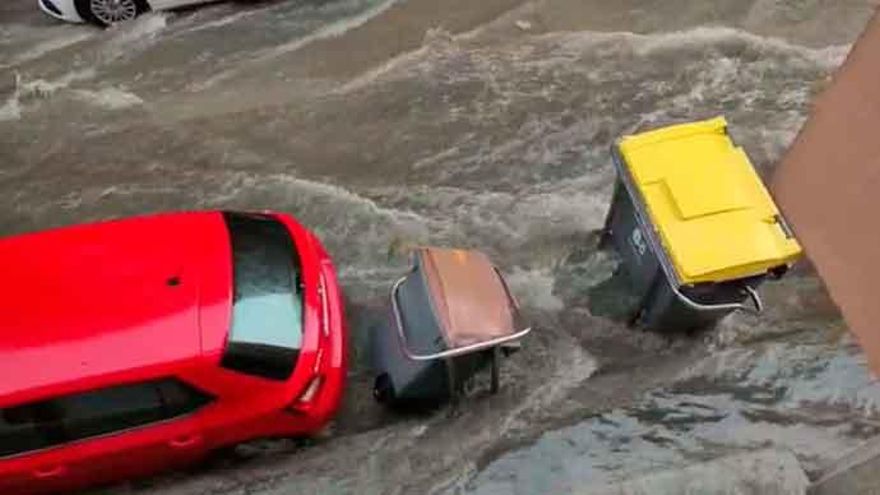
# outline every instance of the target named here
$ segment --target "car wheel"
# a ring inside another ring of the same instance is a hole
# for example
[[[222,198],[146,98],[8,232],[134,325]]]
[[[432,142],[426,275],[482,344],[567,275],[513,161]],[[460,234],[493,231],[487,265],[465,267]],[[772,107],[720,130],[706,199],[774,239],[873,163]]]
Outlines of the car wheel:
[[[118,23],[132,20],[148,8],[143,0],[75,0],[76,7],[82,17],[87,20],[93,23],[103,27]]]

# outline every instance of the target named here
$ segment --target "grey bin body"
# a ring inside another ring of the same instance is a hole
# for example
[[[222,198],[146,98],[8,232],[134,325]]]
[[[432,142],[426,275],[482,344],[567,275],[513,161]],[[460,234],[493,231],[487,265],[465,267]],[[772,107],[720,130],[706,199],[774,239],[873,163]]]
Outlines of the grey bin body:
[[[603,235],[605,244],[610,243],[621,257],[623,267],[633,291],[641,302],[633,313],[631,322],[650,329],[669,331],[687,331],[710,327],[732,311],[745,308],[744,302],[749,296],[749,288],[754,289],[766,278],[766,274],[748,278],[714,283],[703,283],[684,287],[679,283],[673,267],[650,220],[646,207],[615,145],[612,149],[613,162],[617,173],[617,180]],[[760,309],[760,302],[752,291],[755,305]],[[698,308],[688,303],[688,299],[697,304],[707,306]]]
[[[394,396],[391,400],[395,402],[441,402],[454,397],[456,386],[490,364],[493,357],[493,349],[486,350],[445,359],[413,360],[405,354],[397,332],[397,324],[393,315],[389,315],[390,330],[373,333],[372,346],[374,366],[379,376],[385,375],[390,382]],[[415,269],[408,274],[392,298],[396,296],[405,335],[410,349],[415,354],[432,354],[448,350],[441,331],[441,325],[434,312],[426,278],[417,257]],[[455,383],[449,380],[454,377]]]

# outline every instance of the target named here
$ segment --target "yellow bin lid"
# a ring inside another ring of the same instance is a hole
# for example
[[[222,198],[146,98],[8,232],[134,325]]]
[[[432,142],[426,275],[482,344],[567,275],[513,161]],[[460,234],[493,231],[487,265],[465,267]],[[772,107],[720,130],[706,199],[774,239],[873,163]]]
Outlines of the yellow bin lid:
[[[735,146],[726,131],[727,124],[723,116],[709,120],[672,126],[622,138],[618,143],[618,149],[646,205],[649,214],[682,284],[731,280],[767,272],[770,268],[794,262],[802,252],[799,244],[780,224],[779,213],[770,195],[742,149]]]

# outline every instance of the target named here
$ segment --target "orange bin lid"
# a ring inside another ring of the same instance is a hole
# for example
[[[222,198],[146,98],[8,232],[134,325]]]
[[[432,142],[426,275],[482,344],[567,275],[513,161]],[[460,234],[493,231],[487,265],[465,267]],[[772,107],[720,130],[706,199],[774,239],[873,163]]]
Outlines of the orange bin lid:
[[[444,336],[450,349],[486,341],[515,333],[514,320],[509,296],[499,274],[486,255],[479,251],[427,247],[418,249],[418,254],[434,307],[435,313],[440,321]]]

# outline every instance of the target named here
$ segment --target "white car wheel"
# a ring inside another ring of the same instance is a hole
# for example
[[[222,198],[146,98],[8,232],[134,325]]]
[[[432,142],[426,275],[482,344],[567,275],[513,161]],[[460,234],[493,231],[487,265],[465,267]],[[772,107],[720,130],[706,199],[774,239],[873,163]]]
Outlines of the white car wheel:
[[[137,0],[87,0],[88,14],[98,23],[106,26],[121,22],[133,20],[140,12],[139,6]]]

